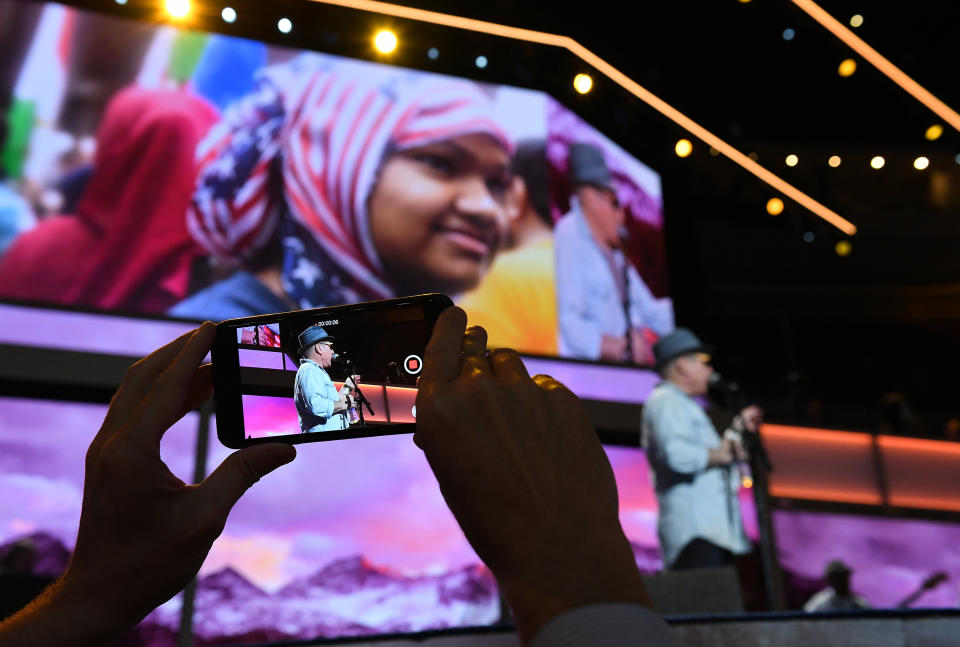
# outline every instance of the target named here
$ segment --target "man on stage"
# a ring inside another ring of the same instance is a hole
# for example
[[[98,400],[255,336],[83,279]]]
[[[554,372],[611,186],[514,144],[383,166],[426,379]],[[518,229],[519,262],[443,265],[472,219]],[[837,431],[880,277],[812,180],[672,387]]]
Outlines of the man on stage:
[[[656,298],[623,252],[622,241],[625,232],[626,214],[618,200],[612,175],[601,150],[589,144],[576,143],[570,146],[570,180],[575,190],[568,212],[557,223],[555,230],[556,278],[559,352],[560,356],[650,365],[651,359],[649,335],[654,338],[673,331],[672,301],[668,298]]]
[[[737,493],[740,486],[740,474],[735,463],[747,460],[743,447],[733,434],[719,435],[701,406],[694,398],[706,395],[713,370],[707,349],[691,331],[681,328],[656,342],[653,349],[657,369],[663,379],[644,404],[642,420],[642,440],[653,474],[659,507],[658,531],[665,567],[672,570],[723,566],[732,563],[735,555],[748,553],[751,547],[743,528]],[[733,431],[757,431],[762,413],[757,406],[750,406],[741,411],[732,424]]]
[[[300,362],[295,381],[294,397],[302,433],[341,430],[349,428],[349,421],[346,413],[349,406],[348,400],[358,377],[348,378],[342,388],[338,391],[327,371],[333,362],[333,340],[320,325],[313,325],[304,330],[298,337]]]

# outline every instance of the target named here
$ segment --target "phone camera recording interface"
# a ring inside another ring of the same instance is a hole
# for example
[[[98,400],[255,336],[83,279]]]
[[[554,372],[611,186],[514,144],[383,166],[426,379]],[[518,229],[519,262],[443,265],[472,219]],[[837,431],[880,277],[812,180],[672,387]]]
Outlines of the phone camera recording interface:
[[[411,431],[416,418],[416,387],[422,370],[424,352],[438,309],[415,302],[391,307],[335,308],[279,315],[272,321],[261,318],[232,322],[230,335],[237,357],[237,388],[243,435],[226,444],[237,446],[264,439],[306,442]],[[227,398],[217,397],[218,412]]]

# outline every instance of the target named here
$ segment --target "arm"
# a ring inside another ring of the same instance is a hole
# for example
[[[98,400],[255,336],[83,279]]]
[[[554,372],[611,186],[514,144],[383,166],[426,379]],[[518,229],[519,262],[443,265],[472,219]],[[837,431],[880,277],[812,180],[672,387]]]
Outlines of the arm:
[[[679,474],[692,475],[714,466],[729,464],[729,456],[722,446],[709,449],[695,438],[694,430],[683,402],[672,397],[664,397],[648,403],[644,414],[647,424],[649,449],[653,458],[664,464],[672,471]]]
[[[180,591],[196,574],[225,523],[228,514],[239,497],[262,476],[294,458],[295,452],[291,445],[262,444],[233,453],[199,485],[188,486],[174,476],[160,459],[159,445],[167,428],[209,398],[213,390],[211,365],[198,366],[213,342],[215,326],[209,323],[181,337],[132,366],[112,400],[105,421],[87,451],[82,509],[75,549],[65,574],[32,604],[0,624],[0,645],[7,647],[34,646],[110,645],[154,608]]]
[[[662,336],[674,330],[674,317],[672,301],[669,297],[661,298],[656,298],[649,289],[635,268],[630,264],[627,271],[630,302],[630,325],[634,328],[645,326]],[[624,261],[629,263],[629,259]]]
[[[305,399],[312,413],[317,416],[326,419],[330,417],[337,411],[336,406],[340,398],[328,376],[320,368],[310,365],[310,370],[305,371],[301,379],[300,389],[306,395]]]
[[[666,632],[664,622],[643,609],[651,604],[619,521],[616,485],[608,460],[580,401],[560,383],[542,374],[530,379],[516,351],[501,348],[485,354],[486,336],[482,327],[465,330],[466,314],[453,307],[440,316],[427,349],[417,399],[418,420],[414,441],[423,449],[447,503],[477,554],[491,568],[513,611],[522,643],[528,644],[550,624],[564,634],[565,621],[594,605],[631,607]],[[471,469],[463,470],[464,455],[471,456]],[[540,645],[552,645],[549,633]],[[628,634],[633,641],[647,634]]]

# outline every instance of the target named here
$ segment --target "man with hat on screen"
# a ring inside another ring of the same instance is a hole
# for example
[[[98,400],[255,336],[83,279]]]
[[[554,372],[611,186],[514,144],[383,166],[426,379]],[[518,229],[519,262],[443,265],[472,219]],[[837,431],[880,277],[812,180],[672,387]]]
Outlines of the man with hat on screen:
[[[644,364],[652,363],[651,349],[644,328],[660,336],[673,330],[672,304],[669,298],[658,299],[652,293],[622,251],[627,216],[619,203],[612,176],[601,150],[593,145],[575,142],[569,149],[570,180],[576,193],[571,199],[570,211],[558,221],[555,230],[559,355],[566,357]]]
[[[298,335],[300,363],[295,380],[294,397],[302,433],[348,429],[349,423],[346,413],[348,406],[348,398],[352,391],[352,380],[357,380],[357,376],[348,379],[342,388],[338,391],[327,371],[333,362],[333,340],[320,325],[312,325]]]
[[[653,348],[657,370],[663,379],[644,403],[642,418],[642,443],[652,470],[659,507],[658,532],[665,567],[672,570],[723,566],[733,562],[733,555],[749,553],[751,547],[744,531],[737,494],[740,486],[740,474],[735,464],[747,458],[742,446],[733,434],[719,435],[696,398],[707,395],[709,380],[714,371],[710,364],[709,350],[690,330],[679,328],[658,341]],[[758,406],[745,407],[734,420],[732,429],[736,431],[756,431],[762,414]]]
[[[813,595],[804,605],[803,611],[810,612],[850,611],[869,608],[870,606],[864,598],[852,591],[851,586],[852,569],[841,560],[832,560],[826,565],[824,576],[828,584],[826,588]]]

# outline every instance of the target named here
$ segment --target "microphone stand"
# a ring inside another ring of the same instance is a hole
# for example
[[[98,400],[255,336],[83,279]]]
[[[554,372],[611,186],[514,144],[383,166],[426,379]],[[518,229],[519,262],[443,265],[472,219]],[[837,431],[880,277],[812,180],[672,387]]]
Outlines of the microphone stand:
[[[780,610],[785,606],[780,594],[781,588],[779,584],[781,575],[775,549],[774,534],[768,488],[769,482],[769,474],[773,469],[758,429],[750,430],[744,428],[740,435],[747,454],[753,482],[753,496],[756,508],[760,537],[759,545],[765,592],[771,610]],[[739,412],[745,407],[745,401],[743,394],[735,383],[727,382],[723,391],[727,405]]]
[[[358,384],[354,382],[353,390],[356,394],[359,403],[358,410],[360,421],[360,426],[365,428],[365,421],[363,411],[363,406],[365,405],[371,417],[375,415],[374,411],[368,400],[364,396]],[[348,360],[345,363],[349,380],[349,376],[355,375],[355,368],[352,362]]]

